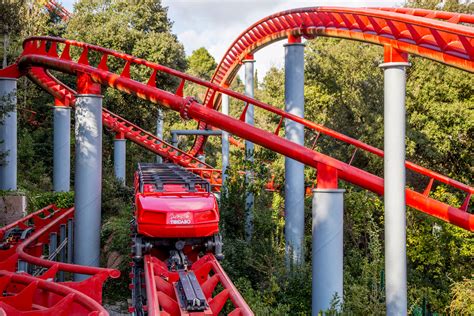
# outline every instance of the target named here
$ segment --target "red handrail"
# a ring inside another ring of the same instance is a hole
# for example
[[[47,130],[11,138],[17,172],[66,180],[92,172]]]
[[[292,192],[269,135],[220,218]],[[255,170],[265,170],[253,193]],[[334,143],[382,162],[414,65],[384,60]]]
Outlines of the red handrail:
[[[111,269],[94,267],[51,261],[28,254],[25,250],[43,235],[49,232],[53,228],[61,223],[66,223],[68,219],[73,218],[74,208],[70,208],[62,213],[62,214],[46,225],[35,231],[33,234],[17,247],[16,251],[19,256],[19,259],[32,264],[43,267],[50,268],[54,265],[56,265],[60,271],[92,275],[102,273],[106,273],[113,278],[118,278],[120,275],[120,271],[115,269]]]

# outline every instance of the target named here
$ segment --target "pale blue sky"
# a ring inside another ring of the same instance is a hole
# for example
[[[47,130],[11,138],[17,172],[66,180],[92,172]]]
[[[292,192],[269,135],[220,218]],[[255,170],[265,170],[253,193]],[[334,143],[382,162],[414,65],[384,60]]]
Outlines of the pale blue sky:
[[[301,7],[318,6],[376,7],[387,7],[400,6],[405,0],[326,0],[320,1],[296,0],[175,0],[162,0],[163,5],[168,7],[168,16],[173,22],[173,31],[184,45],[187,55],[191,54],[193,50],[205,46],[215,58],[218,63],[228,47],[239,34],[256,21],[271,14],[284,10]],[[277,42],[261,50],[255,56],[256,61],[255,66],[261,78],[271,66],[282,67],[284,53],[283,42]],[[72,12],[74,0],[62,0],[63,5]]]

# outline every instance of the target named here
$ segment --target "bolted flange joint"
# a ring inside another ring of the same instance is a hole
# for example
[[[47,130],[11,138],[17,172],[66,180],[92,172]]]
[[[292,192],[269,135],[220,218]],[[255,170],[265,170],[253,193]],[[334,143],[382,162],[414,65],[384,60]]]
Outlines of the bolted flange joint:
[[[193,97],[186,97],[185,100],[180,109],[180,114],[182,118],[186,120],[190,120],[190,116],[189,118],[188,113],[190,107],[192,103],[197,102],[197,100]]]

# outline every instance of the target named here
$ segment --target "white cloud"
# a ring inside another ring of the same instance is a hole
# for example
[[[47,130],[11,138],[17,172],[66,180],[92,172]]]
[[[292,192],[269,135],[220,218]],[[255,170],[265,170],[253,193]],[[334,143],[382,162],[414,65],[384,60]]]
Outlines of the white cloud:
[[[357,0],[328,0],[322,1],[298,0],[294,1],[282,0],[243,0],[163,0],[163,4],[168,7],[168,15],[174,22],[173,30],[184,45],[188,56],[194,49],[205,46],[214,57],[218,63],[228,48],[237,36],[252,24],[268,15],[284,10],[301,7],[316,6],[344,6],[357,7],[380,6],[394,6],[400,3],[400,0],[371,1]],[[284,55],[283,42],[277,42],[261,50],[255,54],[256,61],[255,66],[261,79],[272,66],[283,67]],[[189,35],[193,32],[194,36]]]
[[[271,14],[284,10],[301,7],[320,6],[373,7],[400,5],[405,0],[323,0],[317,1],[311,0],[190,0],[162,0],[162,4],[168,8],[168,16],[173,22],[173,31],[184,45],[187,56],[196,48],[205,47],[213,55],[218,63],[228,48],[237,36],[253,23]],[[260,78],[273,66],[282,67],[284,53],[283,42],[277,42],[261,50],[255,54],[256,61],[255,65]],[[71,11],[75,0],[63,0],[63,5]]]

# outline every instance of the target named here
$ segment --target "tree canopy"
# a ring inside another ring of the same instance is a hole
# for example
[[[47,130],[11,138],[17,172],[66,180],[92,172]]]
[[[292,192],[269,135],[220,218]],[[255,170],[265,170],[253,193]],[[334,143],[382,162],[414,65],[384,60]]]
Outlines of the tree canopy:
[[[157,63],[178,70],[184,71],[187,65],[183,46],[177,39],[176,35],[171,32],[172,23],[167,16],[167,8],[163,6],[159,0],[130,1],[124,0],[106,0],[102,1],[82,0],[76,3],[74,7],[74,14],[68,23],[64,37],[109,48]],[[105,93],[104,103],[106,107],[148,130],[153,130],[156,122],[156,106],[131,96],[125,95],[109,88]],[[178,83],[166,77],[158,76],[157,81],[157,87],[164,88],[176,87]],[[150,73],[138,68],[132,68],[131,72],[134,79],[146,82]],[[109,62],[109,68],[120,72],[125,64]],[[171,113],[167,118],[171,119],[174,117]]]
[[[189,66],[189,73],[193,75],[201,78],[205,80],[210,80],[217,66],[216,62],[212,55],[210,54],[206,48],[202,47],[192,52],[192,54],[187,58]]]
[[[283,182],[284,157],[257,146],[253,165],[246,161],[241,149],[233,148],[227,186],[220,201],[221,223],[225,246],[224,268],[257,315],[307,315],[311,309],[311,198],[305,200],[305,231],[306,265],[291,275],[287,274],[284,259],[284,185],[274,192],[263,190],[268,178],[273,175],[277,184]],[[55,35],[99,45],[134,55],[209,80],[218,64],[204,47],[197,49],[186,59],[183,46],[172,32],[172,24],[167,15],[167,8],[158,0],[127,1],[123,0],[81,0],[76,3],[73,16],[67,24],[49,13],[36,1],[19,1],[19,7],[0,10],[2,31],[10,35],[8,49],[2,48],[10,61],[21,53],[21,40],[30,35]],[[305,43],[305,118],[383,149],[383,72],[378,66],[383,60],[383,48],[358,42],[327,38],[319,38]],[[411,67],[407,69],[407,159],[471,185],[473,179],[474,99],[472,75],[416,56],[410,56]],[[410,209],[407,216],[407,238],[409,309],[411,314],[420,315],[424,307],[430,313],[472,314],[473,305],[472,256],[474,249],[473,234]],[[345,183],[340,184],[346,190],[344,224],[344,302],[341,307],[344,313],[359,315],[383,314],[385,307],[383,274],[384,270],[383,201],[380,197]],[[21,189],[29,195],[30,211],[54,202],[66,206],[72,203],[72,195],[59,196],[44,192],[51,191],[52,158],[52,117],[50,107],[54,99],[25,78],[18,81],[19,137],[19,166],[19,181]],[[112,170],[112,136],[104,132],[103,227],[104,240],[112,239],[111,248],[128,258],[129,252],[130,190],[114,182]],[[104,89],[104,106],[148,130],[154,130],[157,106],[111,89]],[[284,69],[272,68],[256,86],[255,98],[284,109]],[[407,6],[473,13],[473,4],[453,0],[408,0]],[[244,240],[245,190],[252,190],[255,194],[255,234],[250,244]],[[154,160],[153,155],[127,141],[127,176],[130,181],[137,162]],[[318,141],[317,150],[348,161],[353,150],[322,137]],[[352,164],[383,176],[383,167],[381,159],[358,152]],[[111,282],[105,292],[109,298],[124,300],[130,296],[127,287],[128,280],[125,276],[121,283]],[[177,113],[166,111],[165,129],[195,128],[195,121],[183,122]],[[444,196],[452,204],[461,204],[464,196],[436,183],[431,194],[438,197]],[[219,138],[212,138],[207,147],[207,161],[218,166],[220,158]],[[279,120],[256,109],[255,123],[263,127],[274,127]],[[429,179],[415,177],[408,172],[408,185],[420,191]],[[205,90],[188,84],[184,93],[203,100]],[[157,87],[175,88],[178,83],[164,76],[158,78]],[[145,82],[150,75],[138,67],[132,69],[132,77]],[[254,168],[255,183],[248,185],[241,170]],[[231,113],[237,118],[245,105],[231,99]],[[305,168],[306,182],[309,187],[315,183],[315,169]],[[32,126],[25,115],[26,111],[36,111],[39,125]],[[75,78],[55,73],[71,87],[75,86]],[[232,86],[233,90],[242,92],[243,88],[237,77]],[[119,73],[124,64],[111,62],[110,67]],[[307,133],[304,139],[309,147],[315,135]],[[121,269],[129,269],[125,258]],[[190,146],[190,138],[180,144]]]

